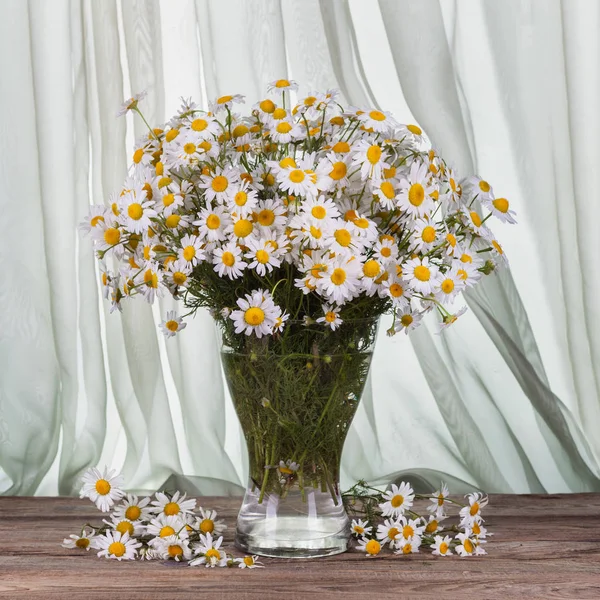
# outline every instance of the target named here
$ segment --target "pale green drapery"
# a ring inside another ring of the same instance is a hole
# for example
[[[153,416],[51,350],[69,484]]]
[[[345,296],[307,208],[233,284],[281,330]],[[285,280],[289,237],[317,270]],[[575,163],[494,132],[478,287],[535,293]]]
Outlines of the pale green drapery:
[[[470,312],[442,337],[430,321],[408,338],[379,336],[370,384],[347,443],[343,463],[346,484],[359,477],[381,482],[407,475],[433,486],[443,477],[458,491],[471,487],[510,492],[599,490],[600,286],[594,262],[600,251],[594,228],[600,215],[590,174],[599,162],[599,118],[595,104],[600,88],[598,57],[599,4],[553,0],[470,1],[406,0],[236,0],[54,0],[6,0],[0,29],[2,189],[0,219],[0,490],[7,494],[74,493],[80,473],[90,465],[107,464],[123,470],[129,489],[153,490],[175,473],[193,477],[199,493],[233,493],[244,481],[244,445],[221,378],[214,327],[208,314],[199,314],[182,335],[165,343],[157,329],[158,313],[140,301],[120,315],[109,315],[99,296],[90,242],[79,239],[75,229],[91,200],[106,199],[124,178],[131,139],[143,131],[142,123],[114,118],[115,109],[128,92],[149,89],[144,112],[156,124],[175,111],[181,94],[203,101],[230,92],[246,93],[249,104],[257,100],[268,81],[286,74],[303,84],[302,91],[339,87],[349,103],[391,109],[401,121],[417,121],[460,172],[483,174],[519,210],[519,227],[497,227],[513,265],[467,296]]]

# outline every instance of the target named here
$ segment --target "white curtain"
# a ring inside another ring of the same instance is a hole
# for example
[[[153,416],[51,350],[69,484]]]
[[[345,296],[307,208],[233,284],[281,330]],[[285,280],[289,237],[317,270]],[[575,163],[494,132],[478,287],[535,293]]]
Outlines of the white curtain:
[[[600,205],[595,195],[595,170],[600,161],[598,98],[600,94],[600,4],[592,0],[379,0],[52,0],[4,0],[0,30],[0,151],[2,180],[0,198],[0,492],[11,494],[72,494],[85,467],[107,464],[123,471],[129,489],[153,490],[168,480],[198,493],[235,493],[245,482],[245,446],[220,371],[216,331],[207,313],[199,314],[183,334],[165,343],[157,329],[158,316],[169,308],[169,300],[154,310],[140,301],[111,316],[100,297],[91,244],[75,232],[90,203],[105,200],[124,178],[133,137],[143,131],[139,121],[114,118],[115,109],[129,93],[148,89],[144,110],[151,123],[161,123],[177,109],[179,96],[192,96],[201,102],[226,93],[244,93],[249,104],[259,99],[268,81],[285,75],[301,83],[301,92],[339,87],[348,103],[391,109],[400,121],[419,123],[445,157],[463,174],[479,173],[518,210],[519,226],[496,227],[512,267],[488,279],[465,299],[471,311],[441,337],[431,321],[407,337],[379,337],[370,382],[344,450],[343,471],[345,485],[359,478],[382,483],[406,476],[426,487],[445,479],[457,493],[476,486],[491,492],[552,492],[600,490],[600,279],[598,275]]]

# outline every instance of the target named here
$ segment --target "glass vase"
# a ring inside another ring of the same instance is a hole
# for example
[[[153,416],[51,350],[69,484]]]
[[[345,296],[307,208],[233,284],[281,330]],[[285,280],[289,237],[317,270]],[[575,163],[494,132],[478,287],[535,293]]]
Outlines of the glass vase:
[[[235,543],[246,553],[275,557],[318,557],[346,551],[350,533],[350,523],[342,502],[339,483],[340,463],[344,441],[356,411],[368,375],[377,328],[376,318],[343,322],[336,331],[326,330],[322,324],[288,323],[282,333],[260,338],[249,336],[241,340],[225,333],[221,356],[228,387],[246,440],[249,458],[249,481],[237,521]]]

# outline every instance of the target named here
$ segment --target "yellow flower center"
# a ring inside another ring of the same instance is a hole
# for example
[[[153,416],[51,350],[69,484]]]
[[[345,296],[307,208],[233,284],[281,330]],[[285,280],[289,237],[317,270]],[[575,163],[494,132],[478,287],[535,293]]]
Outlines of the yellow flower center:
[[[247,126],[243,124],[239,124],[234,128],[232,132],[232,136],[235,138],[241,137],[245,135],[249,132],[249,130]]]
[[[218,560],[220,559],[220,553],[217,549],[211,548],[205,553],[206,558],[211,559],[209,558],[214,558]]]
[[[353,531],[358,534],[361,535],[364,533],[364,528],[360,526],[356,525],[355,527],[354,525]]]
[[[474,502],[470,508],[470,514],[471,516],[475,516],[479,511],[480,507],[478,502]]]
[[[95,216],[91,219],[90,224],[93,228],[94,227],[99,223],[97,222],[104,222],[105,220],[103,216],[99,215],[97,216]]]
[[[400,532],[398,528],[394,527],[390,528],[387,535],[389,539],[396,539]]]
[[[284,121],[284,122],[279,123],[276,127],[276,131],[281,134],[286,134],[290,132],[293,126],[289,123]]]
[[[246,192],[244,191],[240,191],[235,194],[234,199],[235,204],[239,206],[244,206],[247,202],[248,196]]]
[[[390,285],[389,290],[392,297],[399,297],[403,295],[403,288],[400,284],[396,283],[394,283]]]
[[[440,554],[446,554],[448,550],[448,545],[446,542],[442,542],[439,546],[439,550]]]
[[[449,233],[446,235],[446,239],[449,245],[454,248],[456,245],[456,238],[453,234]]]
[[[383,171],[384,178],[389,179],[395,177],[396,173],[396,168],[393,166],[389,168],[385,168]]]
[[[438,522],[437,520],[433,520],[427,524],[426,527],[425,531],[428,533],[433,533],[437,530],[438,526]]]
[[[386,118],[385,114],[379,111],[375,110],[374,110],[369,113],[370,118],[377,121],[384,121]]]
[[[179,323],[174,320],[170,320],[165,323],[166,328],[170,331],[174,332],[178,331],[179,327]]]
[[[193,259],[196,255],[196,250],[194,246],[190,245],[184,248],[183,252],[183,256],[185,260],[189,262],[193,260]]]
[[[125,545],[121,542],[114,542],[109,545],[108,549],[108,553],[117,557],[120,557],[124,555],[126,551],[126,549]]]
[[[243,237],[241,238],[248,236],[252,232],[253,228],[253,223],[246,219],[239,219],[235,224],[233,229],[234,235],[238,237]]]
[[[177,285],[182,285],[186,282],[188,277],[185,273],[179,271],[175,271],[172,276],[173,282]]]
[[[444,293],[449,294],[454,290],[455,285],[453,280],[451,279],[446,279],[441,283],[441,288]]]
[[[472,211],[470,213],[470,217],[473,224],[477,227],[481,227],[482,221],[480,217],[476,212]]]
[[[104,479],[100,479],[96,482],[95,487],[96,491],[101,495],[106,495],[110,493],[111,487],[110,483],[106,480]]]
[[[465,539],[463,542],[463,546],[465,550],[469,553],[471,553],[474,551],[474,547],[472,543],[469,539]]]
[[[133,155],[133,159],[134,163],[139,164],[143,158],[144,152],[142,148],[140,148],[135,151]]]
[[[326,217],[326,209],[322,206],[314,206],[311,210],[311,212],[312,216],[318,219],[322,219]]]
[[[421,281],[426,282],[424,281],[429,281],[430,277],[430,269],[427,267],[422,265],[418,265],[420,266],[415,267],[414,272],[415,278]]]
[[[206,224],[209,229],[213,230],[219,228],[221,221],[218,215],[213,213],[208,216],[206,220]]]
[[[229,183],[227,178],[223,176],[216,176],[213,180],[211,184],[212,189],[218,193],[225,191],[227,188]]]
[[[460,258],[460,261],[464,263],[472,263],[472,257],[469,255],[465,253],[463,253]]]
[[[381,256],[387,258],[391,256],[391,250],[389,247],[385,246],[381,248],[380,252]]]
[[[177,545],[169,545],[168,549],[168,553],[170,557],[174,558],[183,555],[183,549],[181,546]]]
[[[168,502],[164,507],[163,511],[165,515],[170,516],[179,514],[180,510],[180,507],[178,503],[174,502]]]
[[[373,145],[369,147],[366,153],[367,160],[372,164],[376,164],[380,161],[382,153],[381,147],[377,145]]]
[[[299,169],[293,169],[289,174],[289,180],[294,183],[301,183],[305,178],[305,172]]]
[[[107,228],[105,231],[103,236],[106,243],[110,245],[115,245],[119,242],[120,238],[120,231],[115,228]]]
[[[139,220],[143,215],[143,211],[142,206],[138,203],[133,203],[128,206],[128,214],[131,219],[135,220]]]
[[[413,183],[409,189],[408,196],[409,201],[413,206],[417,207],[421,205],[424,200],[425,194],[423,186],[419,183]]]
[[[410,544],[405,544],[402,549],[403,554],[410,554],[412,551],[412,545]]]
[[[354,225],[360,228],[364,229],[368,229],[369,225],[369,221],[365,218],[357,218],[359,219],[354,220]]]
[[[494,200],[493,200],[492,204],[496,209],[497,210],[502,213],[507,213],[509,209],[509,203],[507,199],[505,198],[499,198]]]
[[[170,526],[166,526],[162,527],[159,533],[159,537],[164,538],[175,534],[175,530]]]
[[[464,281],[468,279],[468,275],[467,271],[463,269],[460,269],[457,271],[457,275],[461,278],[460,279]]]
[[[226,95],[221,97],[217,100],[218,105],[219,104],[224,104],[231,101],[233,98],[234,97],[230,95]]]
[[[196,119],[191,122],[191,128],[195,131],[200,132],[204,130],[208,127],[208,123],[205,119],[199,118]]]
[[[172,179],[169,177],[161,177],[161,178],[158,183],[158,188],[161,189],[171,184],[172,183]]]
[[[252,326],[257,326],[263,323],[265,319],[265,313],[261,308],[257,307],[251,307],[246,310],[244,315],[244,319],[246,323]]]
[[[76,547],[84,549],[88,547],[90,543],[89,539],[87,538],[81,538],[77,540],[76,539],[75,545]]]
[[[226,266],[231,267],[235,264],[235,259],[234,254],[228,251],[224,251],[222,255],[222,261]]]
[[[330,323],[332,323],[336,321],[337,315],[332,311],[327,311],[325,315],[325,320]],[[355,531],[357,530],[355,527]]]
[[[163,195],[162,201],[164,206],[167,207],[173,204],[175,200],[174,194],[170,193],[169,193],[164,196]]]
[[[247,566],[253,566],[254,564],[254,560],[252,556],[245,556],[243,559],[244,564]]]
[[[273,117],[275,120],[279,120],[283,119],[287,115],[287,111],[285,109],[281,108],[276,108],[273,112]]]
[[[280,88],[290,87],[290,83],[288,80],[284,79],[279,79],[281,80],[277,80],[275,84],[275,87]]]
[[[346,278],[346,273],[343,269],[339,268],[336,268],[331,275],[330,279],[334,285],[341,285],[345,282]]]
[[[491,187],[487,181],[483,180],[481,180],[478,185],[479,185],[480,190],[486,193],[490,191]]]
[[[128,521],[120,521],[115,528],[116,530],[122,534],[129,533],[130,537],[134,532],[134,528],[133,524]]]
[[[412,124],[410,124],[406,126],[408,130],[415,135],[419,136],[423,133],[422,132],[421,128],[416,125]]]
[[[168,216],[165,220],[165,225],[169,228],[173,229],[177,227],[179,224],[181,219],[181,215],[173,214]]]
[[[167,142],[171,142],[172,141],[176,138],[179,133],[179,129],[170,129],[166,134],[165,138]]]
[[[475,535],[479,535],[481,533],[481,529],[479,524],[476,522],[474,522],[472,528],[472,530]]]
[[[431,243],[435,240],[436,234],[436,233],[435,229],[431,226],[426,226],[422,231],[421,237],[422,239],[425,243]]]
[[[492,240],[492,245],[496,250],[499,254],[503,254],[503,250],[499,243],[495,240]]]
[[[156,273],[150,269],[149,269],[145,271],[144,276],[144,280],[145,282],[149,287],[156,288],[158,287],[158,277]]]
[[[379,274],[380,270],[380,266],[378,262],[374,260],[368,260],[363,266],[363,273],[366,277],[373,278]]]
[[[265,250],[261,249],[256,252],[255,256],[258,262],[262,264],[265,264],[269,262],[269,255]]]
[[[351,242],[351,234],[345,229],[339,229],[334,232],[334,237],[338,244],[343,247],[348,247]]]
[[[333,163],[331,171],[329,175],[333,180],[340,180],[346,176],[347,171],[347,167],[345,163],[341,161]]]
[[[393,496],[390,502],[393,508],[397,508],[401,506],[404,502],[404,498],[403,496],[398,494],[398,495]]]
[[[262,209],[258,214],[258,221],[261,225],[266,226],[271,226],[274,222],[275,218],[275,214],[272,210],[268,209]]]
[[[332,151],[338,153],[342,154],[350,152],[350,146],[347,142],[343,141],[339,141],[332,147]]]
[[[141,510],[138,506],[132,505],[127,508],[125,512],[125,517],[131,521],[134,521],[138,519],[141,515]]]
[[[358,214],[357,213],[354,209],[351,209],[345,212],[344,219],[347,221],[353,221],[358,218]]]
[[[441,493],[440,493],[437,500],[438,506],[442,506],[444,503],[445,499],[443,494]]]
[[[195,153],[197,149],[197,146],[193,143],[189,142],[184,145],[183,149],[186,154],[190,155]]]
[[[200,524],[199,529],[204,533],[212,533],[214,530],[214,524],[213,520],[209,519],[204,519]]]
[[[385,181],[380,185],[380,189],[383,194],[384,194],[386,198],[391,199],[395,197],[395,191],[393,186],[389,181]]]
[[[325,269],[325,265],[323,263],[320,263],[313,265],[311,269],[310,268],[310,273],[312,277],[317,279],[321,277],[321,272]]]
[[[409,525],[405,525],[403,528],[402,533],[404,538],[408,539],[414,535],[414,531],[413,527]]]
[[[328,121],[332,124],[335,125],[340,126],[344,125],[345,121],[344,121],[343,117],[339,116],[334,116]]]
[[[413,322],[413,318],[410,314],[406,314],[402,316],[400,320],[401,324],[405,327],[409,327]]]
[[[381,547],[380,543],[376,540],[373,539],[366,543],[365,549],[366,553],[370,555],[376,555],[380,552],[381,548]]]
[[[276,108],[275,104],[270,99],[266,99],[262,101],[261,101],[259,106],[262,111],[267,113],[270,114],[274,112]]]

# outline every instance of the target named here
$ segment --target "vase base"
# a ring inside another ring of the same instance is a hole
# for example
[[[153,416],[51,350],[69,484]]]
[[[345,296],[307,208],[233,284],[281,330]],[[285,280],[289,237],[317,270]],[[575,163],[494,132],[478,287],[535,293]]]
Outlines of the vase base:
[[[253,525],[251,533],[247,534],[239,531],[239,525],[236,533],[235,542],[236,547],[248,554],[279,558],[312,558],[328,556],[338,554],[346,551],[348,546],[348,539],[345,524],[341,531],[326,533],[335,523],[327,523],[328,519],[323,519],[321,523],[315,522],[310,530],[306,530],[306,519],[303,520],[304,529],[299,529],[298,519],[292,517],[288,519],[284,518],[278,519],[276,532],[272,531],[267,522]],[[300,532],[310,537],[310,539],[301,539]]]

